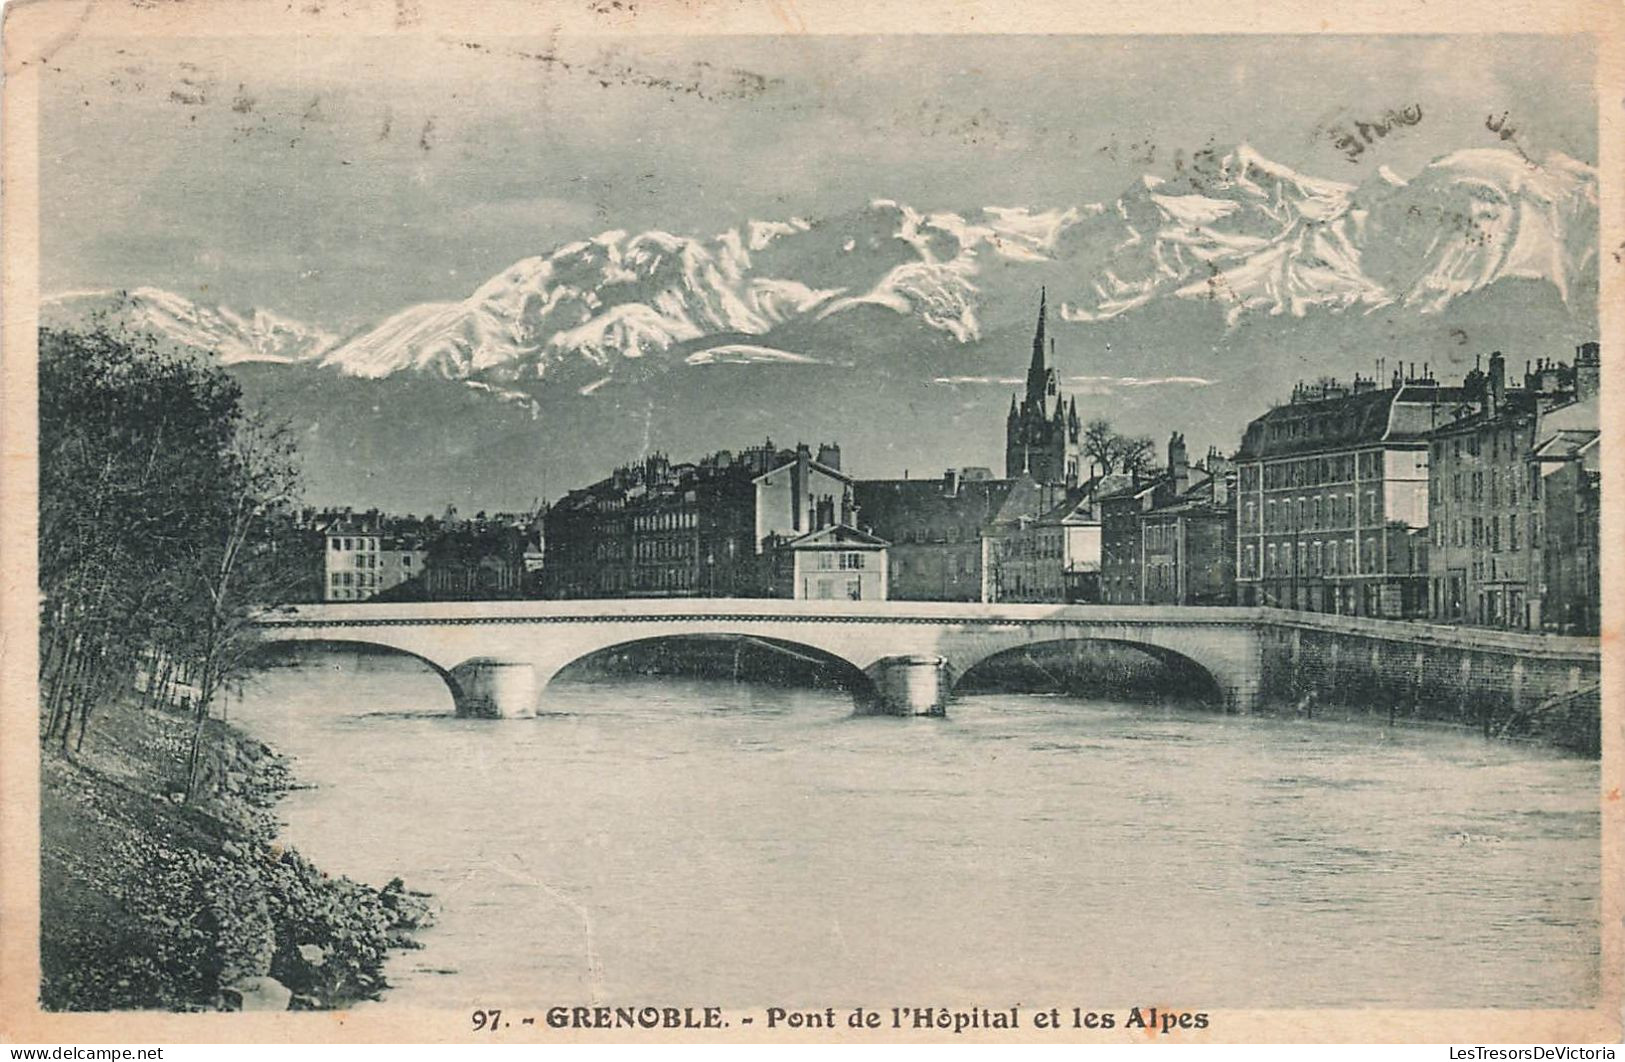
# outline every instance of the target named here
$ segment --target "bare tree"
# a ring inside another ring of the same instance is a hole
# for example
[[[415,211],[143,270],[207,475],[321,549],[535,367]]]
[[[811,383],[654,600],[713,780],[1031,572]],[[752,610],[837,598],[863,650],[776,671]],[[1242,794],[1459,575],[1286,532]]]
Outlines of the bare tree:
[[[229,680],[242,672],[257,643],[250,624],[253,611],[277,601],[298,578],[298,560],[279,537],[280,521],[297,497],[298,469],[291,433],[285,425],[270,425],[257,416],[243,420],[230,442],[228,465],[235,473],[227,509],[212,537],[198,541],[180,574],[191,590],[191,668],[198,694],[192,706],[194,723],[187,763],[187,798],[196,797],[206,724],[217,696]]]
[[[1102,474],[1109,474],[1115,470],[1118,457],[1117,436],[1108,420],[1096,417],[1087,424],[1082,435],[1082,446],[1085,457],[1098,467]]]
[[[1102,474],[1121,473],[1147,473],[1155,467],[1154,458],[1155,446],[1150,438],[1142,436],[1125,436],[1115,431],[1109,421],[1103,418],[1095,418],[1086,425],[1082,438],[1082,446],[1085,457],[1096,465]]]
[[[1151,438],[1143,436],[1133,437],[1117,436],[1118,468],[1125,474],[1134,473],[1145,475],[1155,470],[1155,444]]]

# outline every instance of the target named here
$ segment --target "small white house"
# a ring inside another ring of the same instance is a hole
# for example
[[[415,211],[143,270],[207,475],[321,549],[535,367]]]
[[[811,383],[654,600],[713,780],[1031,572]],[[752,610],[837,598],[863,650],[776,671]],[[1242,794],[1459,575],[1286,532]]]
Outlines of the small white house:
[[[837,524],[808,533],[785,544],[793,558],[793,598],[798,599],[827,600],[886,600],[888,584],[887,558],[889,542],[875,536],[843,524]]]

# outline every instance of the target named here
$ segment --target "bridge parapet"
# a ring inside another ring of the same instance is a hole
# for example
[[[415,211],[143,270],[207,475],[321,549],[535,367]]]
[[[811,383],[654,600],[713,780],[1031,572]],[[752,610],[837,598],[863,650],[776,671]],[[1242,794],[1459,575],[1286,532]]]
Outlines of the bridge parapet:
[[[1501,699],[1514,713],[1530,702],[1594,683],[1601,664],[1595,641],[1257,608],[801,601],[770,599],[603,600],[314,605],[278,610],[259,619],[268,640],[360,642],[391,647],[421,658],[442,674],[464,714],[519,714],[560,670],[579,658],[619,645],[660,637],[727,637],[766,640],[818,651],[867,675],[879,701],[894,710],[938,712],[953,684],[977,663],[999,653],[1050,642],[1105,641],[1131,646],[1168,660],[1184,660],[1210,675],[1229,711],[1252,712],[1265,698],[1292,702],[1310,688],[1340,696],[1420,700]]]

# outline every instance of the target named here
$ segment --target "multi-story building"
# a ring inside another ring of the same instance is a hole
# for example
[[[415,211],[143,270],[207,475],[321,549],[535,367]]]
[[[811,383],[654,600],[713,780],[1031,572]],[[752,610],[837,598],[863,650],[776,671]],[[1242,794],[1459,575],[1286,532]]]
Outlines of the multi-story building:
[[[1110,604],[1148,604],[1214,605],[1234,602],[1234,540],[1233,469],[1211,449],[1205,464],[1191,466],[1182,434],[1175,432],[1167,445],[1167,468],[1146,477],[1116,477],[1115,489],[1102,493],[1097,503],[1101,530],[1100,601]]]
[[[1156,489],[1162,478],[1159,473],[1142,477],[1133,473],[1129,482],[1102,496],[1098,503],[1101,534],[1100,601],[1107,604],[1136,604],[1142,601],[1143,538],[1139,527],[1140,515],[1154,504]]]
[[[819,528],[849,521],[852,511],[850,480],[840,470],[840,449],[830,443],[819,447],[816,459],[805,445],[792,450],[776,448],[770,441],[737,453],[722,450],[694,463],[672,463],[661,453],[615,470],[609,478],[566,494],[548,510],[544,531],[546,551],[543,578],[546,596],[574,598],[644,596],[767,596],[775,592],[774,552],[780,545]]]
[[[1460,397],[1430,436],[1428,615],[1438,621],[1540,630],[1547,625],[1543,601],[1554,588],[1546,576],[1546,515],[1542,495],[1546,471],[1562,467],[1569,442],[1584,442],[1563,434],[1565,422],[1582,430],[1596,422],[1585,403],[1598,395],[1600,360],[1597,343],[1581,345],[1574,365],[1544,359],[1526,367],[1522,387],[1508,385],[1504,356],[1492,353],[1486,371],[1477,367],[1464,379]],[[1585,477],[1578,472],[1563,474],[1575,482]],[[1563,561],[1554,561],[1556,571],[1563,571]],[[1574,454],[1583,461],[1583,446]]]
[[[1010,601],[1098,603],[1102,600],[1102,534],[1101,499],[1116,494],[1133,482],[1127,473],[1093,477],[1079,486],[1065,489],[1052,485],[1013,491],[984,533],[984,597],[985,601]]]
[[[1367,616],[1406,617],[1423,615],[1427,610],[1428,434],[1450,419],[1450,411],[1463,400],[1462,389],[1441,386],[1423,367],[1422,372],[1396,372],[1387,388],[1357,374],[1351,387],[1330,380],[1298,385],[1289,400],[1250,423],[1235,461],[1237,470],[1236,579],[1239,603]]]
[[[778,553],[789,560],[788,596],[798,599],[823,600],[886,600],[888,588],[886,541],[843,524],[825,526],[789,540]]]
[[[1017,478],[994,517],[982,529],[982,567],[984,582],[981,600],[1015,602],[1064,602],[1067,598],[1066,560],[1067,530],[1064,521],[1079,502],[1082,490],[1058,484],[1041,484],[1026,475]]]
[[[538,596],[537,580],[527,571],[525,557],[537,544],[537,531],[508,521],[490,522],[477,520],[444,531],[432,540],[423,566],[418,598],[434,601],[459,600],[504,600]]]
[[[1540,623],[1543,628],[1566,634],[1599,634],[1601,615],[1600,542],[1600,467],[1599,396],[1594,395],[1548,413],[1537,430],[1537,443],[1531,459],[1531,493],[1537,500],[1536,520],[1530,536],[1538,546],[1541,563]]]
[[[427,554],[420,536],[404,531],[380,513],[373,512],[358,515],[334,517],[324,528],[323,601],[359,601],[368,599],[402,584],[421,574]]]
[[[1016,481],[993,479],[988,469],[949,470],[942,479],[858,480],[852,483],[856,512],[855,525],[888,541],[889,598],[906,600],[981,601],[983,592],[983,530],[1001,511]]]
[[[1141,512],[1139,519],[1141,569],[1139,579],[1143,604],[1228,605],[1235,601],[1235,512],[1233,493],[1234,470],[1212,450],[1205,464],[1191,468],[1187,463],[1183,437],[1176,434],[1170,445],[1169,476],[1164,499],[1153,498],[1152,504]]]

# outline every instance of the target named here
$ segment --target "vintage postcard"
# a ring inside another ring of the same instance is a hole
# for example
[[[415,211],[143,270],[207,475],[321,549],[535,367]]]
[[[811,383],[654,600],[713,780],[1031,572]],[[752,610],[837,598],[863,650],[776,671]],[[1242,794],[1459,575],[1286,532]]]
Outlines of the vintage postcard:
[[[23,1043],[270,1041],[1162,1042],[1337,1041],[1617,1043],[1621,1036],[1619,446],[1624,58],[1618,5],[1371,4],[1358,16],[1278,3],[1125,14],[1117,5],[648,0],[457,4],[412,0],[33,0],[5,18],[4,667],[0,1036]]]

